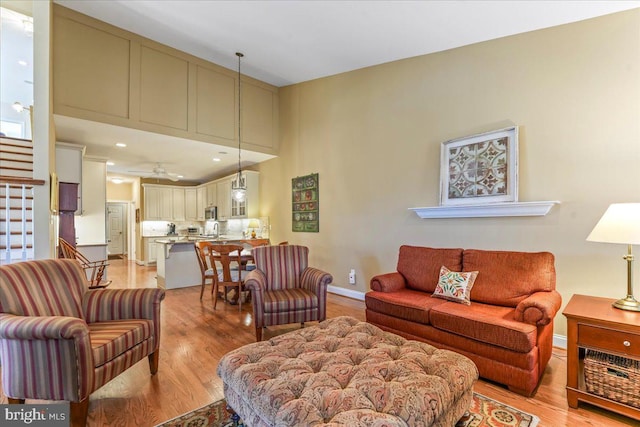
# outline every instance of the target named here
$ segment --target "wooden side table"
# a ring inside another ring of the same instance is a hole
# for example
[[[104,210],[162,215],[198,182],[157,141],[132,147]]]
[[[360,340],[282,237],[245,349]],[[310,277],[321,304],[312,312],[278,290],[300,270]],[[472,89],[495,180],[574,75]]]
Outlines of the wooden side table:
[[[583,361],[586,349],[591,349],[629,358],[640,359],[640,313],[622,310],[612,307],[613,299],[604,298],[581,295],[574,295],[564,309],[563,314],[567,319],[567,393],[568,405],[572,408],[577,408],[579,401],[585,402],[640,420],[640,409],[597,395],[588,392],[585,385]]]

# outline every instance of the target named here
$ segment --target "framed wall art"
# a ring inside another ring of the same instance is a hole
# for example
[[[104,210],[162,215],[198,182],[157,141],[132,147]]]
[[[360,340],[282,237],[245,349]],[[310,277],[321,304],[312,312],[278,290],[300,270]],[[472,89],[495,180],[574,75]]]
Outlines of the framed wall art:
[[[292,178],[292,231],[297,232],[319,232],[319,175],[316,173],[300,177]]]
[[[518,198],[518,128],[515,126],[499,130],[456,139],[442,143],[441,150],[440,205],[469,205],[505,202],[516,202]]]

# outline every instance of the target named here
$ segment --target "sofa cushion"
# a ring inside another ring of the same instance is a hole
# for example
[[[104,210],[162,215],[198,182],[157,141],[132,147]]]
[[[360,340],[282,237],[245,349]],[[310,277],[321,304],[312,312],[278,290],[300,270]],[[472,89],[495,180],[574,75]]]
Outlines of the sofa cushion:
[[[435,328],[483,342],[526,354],[537,345],[537,328],[533,325],[520,322],[514,320],[515,310],[511,308],[477,303],[467,306],[449,302],[431,308],[429,317],[431,323]]]
[[[429,312],[432,307],[445,303],[447,301],[431,298],[429,293],[407,289],[403,289],[398,291],[389,293],[385,292],[372,291],[365,293],[365,300],[366,308],[373,311],[387,314],[391,316],[422,324],[429,324]]]
[[[480,271],[471,293],[471,300],[484,303],[512,307],[516,307],[518,303],[533,293],[541,291],[549,291],[555,289],[555,278],[554,255],[548,252],[531,253],[527,252],[470,250],[465,250],[463,254],[463,271]]]
[[[413,246],[403,245],[400,249],[397,267],[397,271],[405,278],[408,288],[433,293],[439,280],[440,267],[444,266],[453,271],[462,271],[462,255],[463,249],[459,249],[418,247]]]
[[[440,298],[455,302],[461,303],[466,305],[470,305],[470,293],[478,273],[477,271],[471,272],[455,272],[451,271],[442,265],[439,276],[439,281],[432,297]]]

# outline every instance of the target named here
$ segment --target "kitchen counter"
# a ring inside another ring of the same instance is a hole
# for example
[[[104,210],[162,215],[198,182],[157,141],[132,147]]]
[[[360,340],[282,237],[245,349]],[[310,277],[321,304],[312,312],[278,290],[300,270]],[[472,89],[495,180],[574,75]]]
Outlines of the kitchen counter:
[[[171,238],[161,238],[154,241],[158,244],[157,255],[157,283],[159,288],[170,289],[201,285],[201,273],[195,251],[195,241],[209,241],[219,243],[235,243],[239,244],[248,243],[254,246],[257,244],[269,244],[269,239],[248,239],[224,237],[220,238],[215,238],[191,236],[182,236],[178,240]],[[193,237],[197,237],[197,240],[188,240]]]

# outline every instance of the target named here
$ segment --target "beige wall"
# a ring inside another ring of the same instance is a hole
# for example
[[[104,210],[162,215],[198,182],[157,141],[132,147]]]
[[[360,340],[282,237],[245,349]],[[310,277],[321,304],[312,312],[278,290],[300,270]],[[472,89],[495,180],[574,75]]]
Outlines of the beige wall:
[[[108,201],[133,201],[133,192],[132,183],[124,182],[120,184],[115,184],[110,181],[107,181],[106,193],[106,197]]]
[[[550,251],[556,255],[557,285],[565,304],[574,292],[620,298],[626,290],[625,246],[585,242],[585,238],[611,202],[640,202],[640,9],[596,19],[496,40],[435,54],[408,59],[282,88],[280,92],[281,156],[260,165],[262,214],[271,217],[273,241],[285,240],[310,246],[310,263],[334,274],[334,285],[365,293],[372,275],[395,270],[398,248],[401,244],[528,251]],[[520,201],[561,200],[546,217],[455,219],[420,219],[406,208],[438,205],[440,143],[450,139],[513,125],[520,126]],[[317,172],[320,176],[320,233],[291,233],[291,178]],[[567,332],[564,317],[558,314],[555,333],[563,335]],[[348,269],[356,268],[357,286],[347,285]]]

